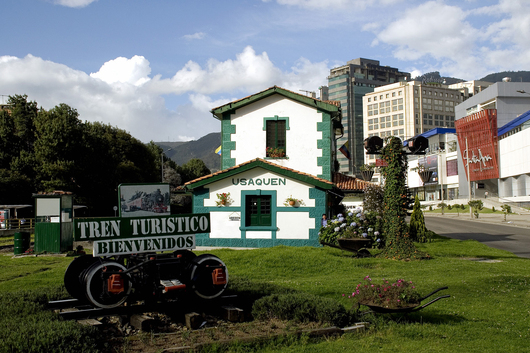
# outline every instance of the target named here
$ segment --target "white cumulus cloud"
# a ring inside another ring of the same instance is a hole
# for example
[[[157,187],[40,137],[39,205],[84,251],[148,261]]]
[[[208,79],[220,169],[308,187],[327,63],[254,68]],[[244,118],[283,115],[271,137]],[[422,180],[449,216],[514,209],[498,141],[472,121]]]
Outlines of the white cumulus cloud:
[[[502,0],[496,5],[464,10],[461,6],[450,5],[442,1],[429,1],[410,8],[403,8],[401,13],[396,13],[396,19],[387,23],[376,22],[365,25],[364,29],[372,32],[377,36],[372,43],[376,46],[384,44],[392,48],[394,56],[400,60],[417,62],[415,66],[422,61],[431,61],[430,65],[424,67],[422,71],[435,70],[443,74],[468,79],[476,79],[492,72],[504,70],[525,70],[530,63],[530,42],[525,34],[530,33],[530,3],[523,0]],[[484,16],[492,17],[494,20],[484,25],[482,21]]]
[[[203,66],[191,60],[172,77],[165,79],[158,75],[151,78],[150,62],[140,55],[129,58],[119,57],[104,63],[96,73],[88,74],[61,64],[30,55],[23,58],[0,56],[0,92],[6,92],[10,95],[27,94],[29,100],[35,101],[46,110],[62,103],[67,104],[79,112],[81,120],[102,122],[125,130],[144,142],[189,139],[197,139],[209,133],[220,131],[220,122],[210,114],[211,109],[275,85],[294,90],[317,90],[319,86],[325,84],[329,69],[326,62],[315,63],[303,58],[299,59],[288,72],[283,72],[273,64],[266,53],[256,54],[252,47],[246,47],[242,52],[235,55],[235,59],[220,61],[212,58]],[[168,101],[178,100],[177,104],[170,110]]]
[[[53,3],[63,6],[75,8],[80,7],[85,7],[98,0],[53,0]]]

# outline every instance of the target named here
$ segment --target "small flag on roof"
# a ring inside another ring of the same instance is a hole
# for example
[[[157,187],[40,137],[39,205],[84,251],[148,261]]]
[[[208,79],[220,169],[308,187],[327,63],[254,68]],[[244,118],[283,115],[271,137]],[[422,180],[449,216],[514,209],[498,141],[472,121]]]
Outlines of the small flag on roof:
[[[221,155],[221,149],[222,145],[220,145],[215,151],[216,154]]]
[[[348,147],[349,149],[349,141],[347,141],[343,146],[339,148],[339,151],[341,151],[347,159],[351,159],[350,157],[350,153]]]

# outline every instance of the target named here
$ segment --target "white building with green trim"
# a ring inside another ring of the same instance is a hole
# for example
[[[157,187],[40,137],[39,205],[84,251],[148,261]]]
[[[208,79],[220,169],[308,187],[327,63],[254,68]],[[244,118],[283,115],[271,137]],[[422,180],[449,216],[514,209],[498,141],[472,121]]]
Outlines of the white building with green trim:
[[[333,182],[333,171],[336,161],[336,132],[340,125],[341,112],[339,103],[322,101],[274,86],[261,92],[213,109],[212,114],[222,122],[222,171],[193,180],[185,184],[186,189],[193,193],[193,213],[210,213],[211,234],[196,234],[196,245],[201,246],[268,247],[282,244],[296,246],[318,246],[318,236],[322,214],[330,215],[332,207],[341,201],[343,194]],[[220,196],[224,194],[230,195],[226,203],[221,204]],[[288,203],[288,198],[298,199],[293,206]]]

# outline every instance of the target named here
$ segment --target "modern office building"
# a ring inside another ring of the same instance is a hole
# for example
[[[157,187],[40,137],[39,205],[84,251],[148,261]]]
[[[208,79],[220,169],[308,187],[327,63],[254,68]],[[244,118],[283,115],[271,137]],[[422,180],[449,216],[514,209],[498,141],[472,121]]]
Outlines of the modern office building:
[[[448,86],[440,83],[423,83],[419,81],[410,81],[391,84],[375,88],[374,92],[366,94],[363,98],[364,122],[364,138],[375,136],[383,137],[396,136],[404,140],[438,127],[445,128],[455,128],[455,107],[471,96],[476,92],[479,92],[492,83],[474,81],[466,82]],[[370,164],[375,162],[375,155],[368,155],[365,162]]]
[[[471,191],[471,198],[479,198],[488,195],[507,199],[516,203],[530,201],[530,160],[528,156],[530,148],[528,126],[528,118],[530,107],[530,82],[497,82],[456,107],[456,130],[458,135],[459,163],[459,188],[461,196],[468,197]]]
[[[420,135],[429,140],[429,147],[425,155],[416,155],[410,156],[408,163],[407,185],[415,197],[417,195],[420,201],[447,201],[459,198],[458,158],[457,151],[457,138],[455,128],[435,128]],[[420,171],[426,171],[428,174],[420,174]]]
[[[410,73],[401,72],[396,68],[380,65],[379,61],[361,58],[349,61],[344,65],[330,70],[327,92],[321,89],[321,99],[326,100],[340,101],[342,110],[342,124],[344,128],[344,135],[339,139],[337,144],[339,147],[344,145],[348,148],[350,157],[349,159],[344,155],[339,154],[339,172],[350,175],[357,175],[360,171],[360,167],[364,162],[364,152],[363,141],[364,137],[363,118],[363,102],[362,98],[365,94],[373,92],[376,87],[399,82],[410,80]]]

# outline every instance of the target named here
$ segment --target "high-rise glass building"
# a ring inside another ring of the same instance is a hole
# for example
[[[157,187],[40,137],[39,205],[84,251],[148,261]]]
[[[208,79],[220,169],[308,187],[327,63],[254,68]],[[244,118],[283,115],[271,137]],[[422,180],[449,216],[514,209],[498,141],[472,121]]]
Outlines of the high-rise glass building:
[[[328,93],[327,97],[322,94],[325,90],[321,90],[321,100],[329,100],[340,101],[342,109],[342,123],[344,127],[344,135],[337,141],[337,146],[340,147],[347,143],[350,159],[338,152],[339,172],[350,175],[359,175],[360,167],[364,163],[363,130],[363,101],[362,97],[366,94],[374,91],[375,87],[397,82],[410,80],[410,73],[401,72],[396,68],[379,65],[379,61],[369,59],[359,58],[347,62],[346,65],[331,69],[328,78]]]

